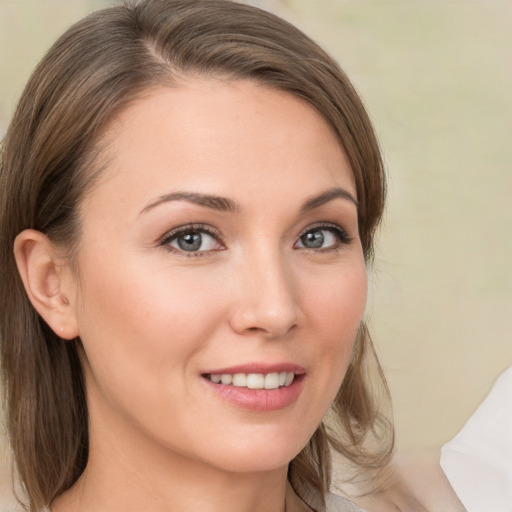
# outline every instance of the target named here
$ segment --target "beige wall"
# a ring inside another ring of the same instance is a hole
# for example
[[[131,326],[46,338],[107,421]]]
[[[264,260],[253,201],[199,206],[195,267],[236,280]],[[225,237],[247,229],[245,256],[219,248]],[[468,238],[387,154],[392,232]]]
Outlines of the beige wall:
[[[512,4],[507,1],[386,0],[288,0],[288,17],[308,31],[339,60],[363,96],[379,133],[389,172],[389,204],[380,238],[368,312],[374,337],[392,389],[399,445],[403,449],[434,449],[453,436],[481,400],[500,371],[512,363],[512,165]],[[0,135],[4,132],[10,111],[31,68],[60,31],[92,6],[85,0],[0,0]]]

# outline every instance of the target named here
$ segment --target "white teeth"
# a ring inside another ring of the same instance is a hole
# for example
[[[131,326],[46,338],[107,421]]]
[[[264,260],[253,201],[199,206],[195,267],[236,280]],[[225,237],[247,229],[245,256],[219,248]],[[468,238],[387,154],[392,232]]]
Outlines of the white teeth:
[[[245,374],[240,373],[238,374],[233,375],[232,384],[237,387],[246,387],[247,385],[247,375]]]
[[[253,373],[247,374],[242,373],[232,374],[211,374],[207,376],[211,381],[217,384],[230,385],[230,384],[236,387],[246,387],[250,389],[276,389],[283,386],[288,387],[294,380],[295,376],[293,372],[274,372],[276,373],[262,374]]]
[[[279,374],[277,373],[270,373],[265,376],[264,387],[266,389],[277,389],[279,386]]]
[[[228,385],[232,383],[232,375],[228,374],[222,374],[221,377],[221,383],[224,385]]]
[[[262,389],[264,388],[265,380],[265,376],[261,374],[249,374],[247,375],[246,386],[250,389]]]

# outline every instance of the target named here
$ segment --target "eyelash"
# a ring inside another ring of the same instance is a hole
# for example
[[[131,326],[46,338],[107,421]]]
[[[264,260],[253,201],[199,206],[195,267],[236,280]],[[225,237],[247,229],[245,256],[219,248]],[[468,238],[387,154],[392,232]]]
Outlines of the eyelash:
[[[170,252],[187,257],[201,257],[222,249],[211,251],[207,250],[199,251],[186,251],[178,249],[169,244],[181,235],[192,233],[205,233],[212,237],[219,243],[225,245],[219,232],[208,225],[204,224],[189,224],[174,229],[167,233],[160,241],[160,245]],[[336,224],[328,223],[320,223],[309,226],[301,232],[296,241],[294,247],[301,238],[309,232],[321,230],[330,231],[336,238],[338,242],[333,246],[323,248],[313,249],[306,247],[296,247],[296,249],[313,251],[314,252],[323,252],[335,250],[339,250],[340,246],[350,244],[353,240],[346,231]]]
[[[342,228],[338,225],[332,223],[324,222],[312,225],[311,225],[302,231],[297,240],[298,241],[305,235],[309,232],[320,230],[324,230],[329,231],[335,236],[338,242],[335,246],[328,247],[324,248],[314,249],[310,249],[306,247],[300,247],[297,249],[301,249],[310,250],[316,252],[322,252],[332,250],[339,250],[341,245],[349,245],[353,240],[347,232]]]
[[[160,243],[167,251],[181,256],[190,257],[201,257],[209,254],[212,251],[191,251],[189,252],[177,249],[169,244],[181,235],[192,233],[205,233],[212,237],[220,244],[225,245],[219,232],[208,225],[204,224],[189,224],[174,229],[167,233],[162,239]]]

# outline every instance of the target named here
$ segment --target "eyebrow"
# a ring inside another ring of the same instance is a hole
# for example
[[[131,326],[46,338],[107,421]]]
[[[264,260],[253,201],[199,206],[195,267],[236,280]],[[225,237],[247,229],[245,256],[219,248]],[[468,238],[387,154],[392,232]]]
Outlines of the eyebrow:
[[[302,214],[303,213],[319,207],[326,203],[339,198],[347,200],[354,204],[358,209],[359,203],[351,193],[344,189],[339,187],[335,187],[324,192],[317,196],[313,197],[305,202],[301,209]]]
[[[224,212],[239,212],[242,208],[238,203],[230,199],[224,197],[194,192],[175,192],[163,195],[145,207],[140,213],[144,213],[164,203],[174,201],[186,201],[197,205]],[[335,199],[341,198],[349,201],[358,207],[358,202],[351,193],[344,189],[339,187],[335,187],[309,199],[305,202],[300,211],[303,213],[319,207]]]
[[[192,192],[175,192],[161,196],[155,201],[146,206],[140,213],[144,213],[164,203],[172,201],[187,201],[194,204],[216,210],[230,212],[238,212],[241,208],[236,202],[230,199],[219,196]]]

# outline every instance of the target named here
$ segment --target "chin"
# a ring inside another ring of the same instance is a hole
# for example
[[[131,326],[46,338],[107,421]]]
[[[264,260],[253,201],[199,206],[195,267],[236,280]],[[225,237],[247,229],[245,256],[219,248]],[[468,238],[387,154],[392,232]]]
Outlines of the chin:
[[[253,473],[272,472],[287,467],[290,462],[298,453],[286,451],[275,450],[262,450],[256,453],[252,451],[248,452],[238,452],[232,456],[226,455],[221,459],[216,461],[214,465],[218,468],[231,473]]]
[[[273,471],[287,466],[298,454],[308,442],[311,436],[303,434],[299,435],[292,429],[283,427],[279,433],[263,433],[264,428],[257,429],[253,436],[245,434],[232,438],[233,443],[220,442],[216,444],[216,450],[212,453],[210,447],[210,463],[229,472],[244,473]]]

